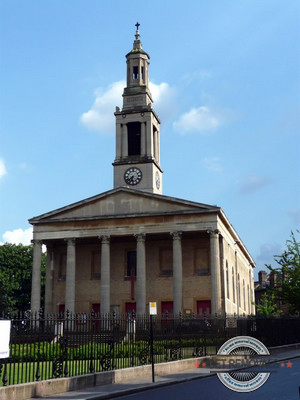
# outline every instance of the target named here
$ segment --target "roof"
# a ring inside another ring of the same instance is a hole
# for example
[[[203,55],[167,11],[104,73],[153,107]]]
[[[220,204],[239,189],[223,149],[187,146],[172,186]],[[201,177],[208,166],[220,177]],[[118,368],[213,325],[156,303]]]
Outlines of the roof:
[[[60,221],[89,219],[118,218],[133,216],[162,215],[171,214],[208,213],[215,213],[220,211],[219,207],[158,194],[154,194],[138,190],[125,187],[119,187],[80,201],[29,219],[30,224],[48,223]]]

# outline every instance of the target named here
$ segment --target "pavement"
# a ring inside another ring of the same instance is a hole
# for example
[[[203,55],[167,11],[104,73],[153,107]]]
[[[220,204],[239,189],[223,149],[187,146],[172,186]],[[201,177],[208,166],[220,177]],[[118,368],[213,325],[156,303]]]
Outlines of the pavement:
[[[94,400],[111,399],[144,391],[194,380],[204,378],[208,379],[216,373],[210,373],[209,369],[200,367],[200,368],[195,367],[195,368],[186,370],[179,372],[162,376],[155,376],[155,383],[152,382],[152,376],[145,379],[136,380],[124,383],[112,384],[100,386],[96,386],[80,390],[49,396],[44,398],[48,400]],[[296,349],[291,349],[287,348],[277,353],[275,353],[270,357],[278,361],[289,360],[300,357],[300,348]]]

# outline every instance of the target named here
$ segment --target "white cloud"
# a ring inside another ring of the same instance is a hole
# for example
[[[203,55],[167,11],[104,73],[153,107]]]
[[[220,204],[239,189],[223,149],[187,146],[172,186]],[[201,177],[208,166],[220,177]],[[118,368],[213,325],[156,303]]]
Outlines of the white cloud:
[[[252,193],[268,185],[272,182],[271,178],[266,176],[262,176],[255,174],[250,174],[242,178],[239,182],[238,180],[239,192],[240,194],[245,195]]]
[[[220,164],[220,158],[218,157],[212,157],[210,158],[205,158],[202,160],[205,168],[214,172],[221,172],[222,170],[222,168]]]
[[[80,121],[87,129],[97,131],[106,134],[113,134],[115,131],[114,127],[115,125],[115,118],[113,113],[117,105],[122,106],[122,96],[123,90],[126,85],[126,81],[119,81],[111,84],[106,89],[100,88],[96,89],[95,94],[95,100],[90,110],[82,114],[80,118]],[[164,82],[159,84],[155,84],[149,81],[149,86],[154,102],[154,109],[162,118],[166,118],[166,114],[171,112],[169,111],[175,108],[170,105],[174,103],[174,99],[176,95],[176,90]]]
[[[153,107],[155,111],[159,116],[161,120],[165,123],[171,117],[173,112],[175,112],[176,104],[177,91],[175,87],[171,87],[168,83],[164,82],[157,84],[149,82],[149,86],[153,99],[153,103],[154,101]]]
[[[197,108],[193,108],[188,112],[183,114],[178,120],[174,122],[173,126],[175,130],[183,134],[190,132],[196,132],[203,133],[208,131],[215,130],[220,124],[220,120],[218,116],[212,112],[207,106],[202,106]]]
[[[99,131],[103,133],[109,134],[114,133],[114,116],[113,112],[116,105],[120,103],[122,98],[122,92],[125,85],[125,81],[120,81],[112,83],[105,91],[102,87],[95,90],[95,95],[96,97],[93,105],[91,109],[81,115],[80,120],[81,122],[87,129]]]
[[[33,235],[32,233],[33,231],[31,227],[24,230],[22,228],[16,229],[12,231],[6,231],[2,236],[3,242],[1,243],[0,244],[6,243],[17,244],[29,245],[31,242]]]
[[[7,172],[4,160],[1,157],[0,159],[0,179],[7,174]]]

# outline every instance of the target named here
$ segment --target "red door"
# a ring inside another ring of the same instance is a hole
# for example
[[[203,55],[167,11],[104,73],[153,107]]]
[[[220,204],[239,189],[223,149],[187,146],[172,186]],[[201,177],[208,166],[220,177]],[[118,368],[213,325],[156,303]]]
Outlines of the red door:
[[[169,302],[161,302],[161,313],[162,317],[168,317],[173,314],[173,302],[171,301],[167,301]]]
[[[59,306],[58,313],[59,311],[59,315],[63,315],[65,311],[65,304],[60,304]]]
[[[127,302],[125,305],[125,311],[128,317],[132,317],[131,316],[136,313],[136,303]]]
[[[100,330],[100,303],[94,303],[93,305],[92,303],[92,307],[93,317],[92,322],[93,332],[96,332]]]
[[[209,316],[211,313],[211,301],[209,300],[200,300],[202,301],[197,301],[197,315],[204,316]]]
[[[92,311],[97,314],[100,314],[100,303],[96,303],[92,304]]]

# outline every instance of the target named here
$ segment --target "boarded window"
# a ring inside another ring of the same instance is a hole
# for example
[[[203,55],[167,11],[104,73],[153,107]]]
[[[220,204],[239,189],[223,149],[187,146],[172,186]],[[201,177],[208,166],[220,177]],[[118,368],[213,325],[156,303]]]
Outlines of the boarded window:
[[[137,260],[136,251],[127,251],[127,272],[126,272],[128,277],[132,276],[133,273],[133,276],[136,276],[136,262]]]
[[[173,276],[173,258],[172,249],[171,247],[169,248],[160,249],[159,255],[160,265],[160,275],[165,276]]]
[[[66,280],[66,266],[67,254],[65,253],[61,253],[59,257],[59,268],[58,279],[64,281]]]
[[[101,278],[101,255],[100,251],[95,251],[92,253],[91,268],[92,274],[91,279],[94,280],[100,280]]]
[[[195,248],[194,251],[194,257],[195,269],[196,275],[200,276],[202,275],[206,275],[210,273],[209,262],[209,249],[207,248]]]

